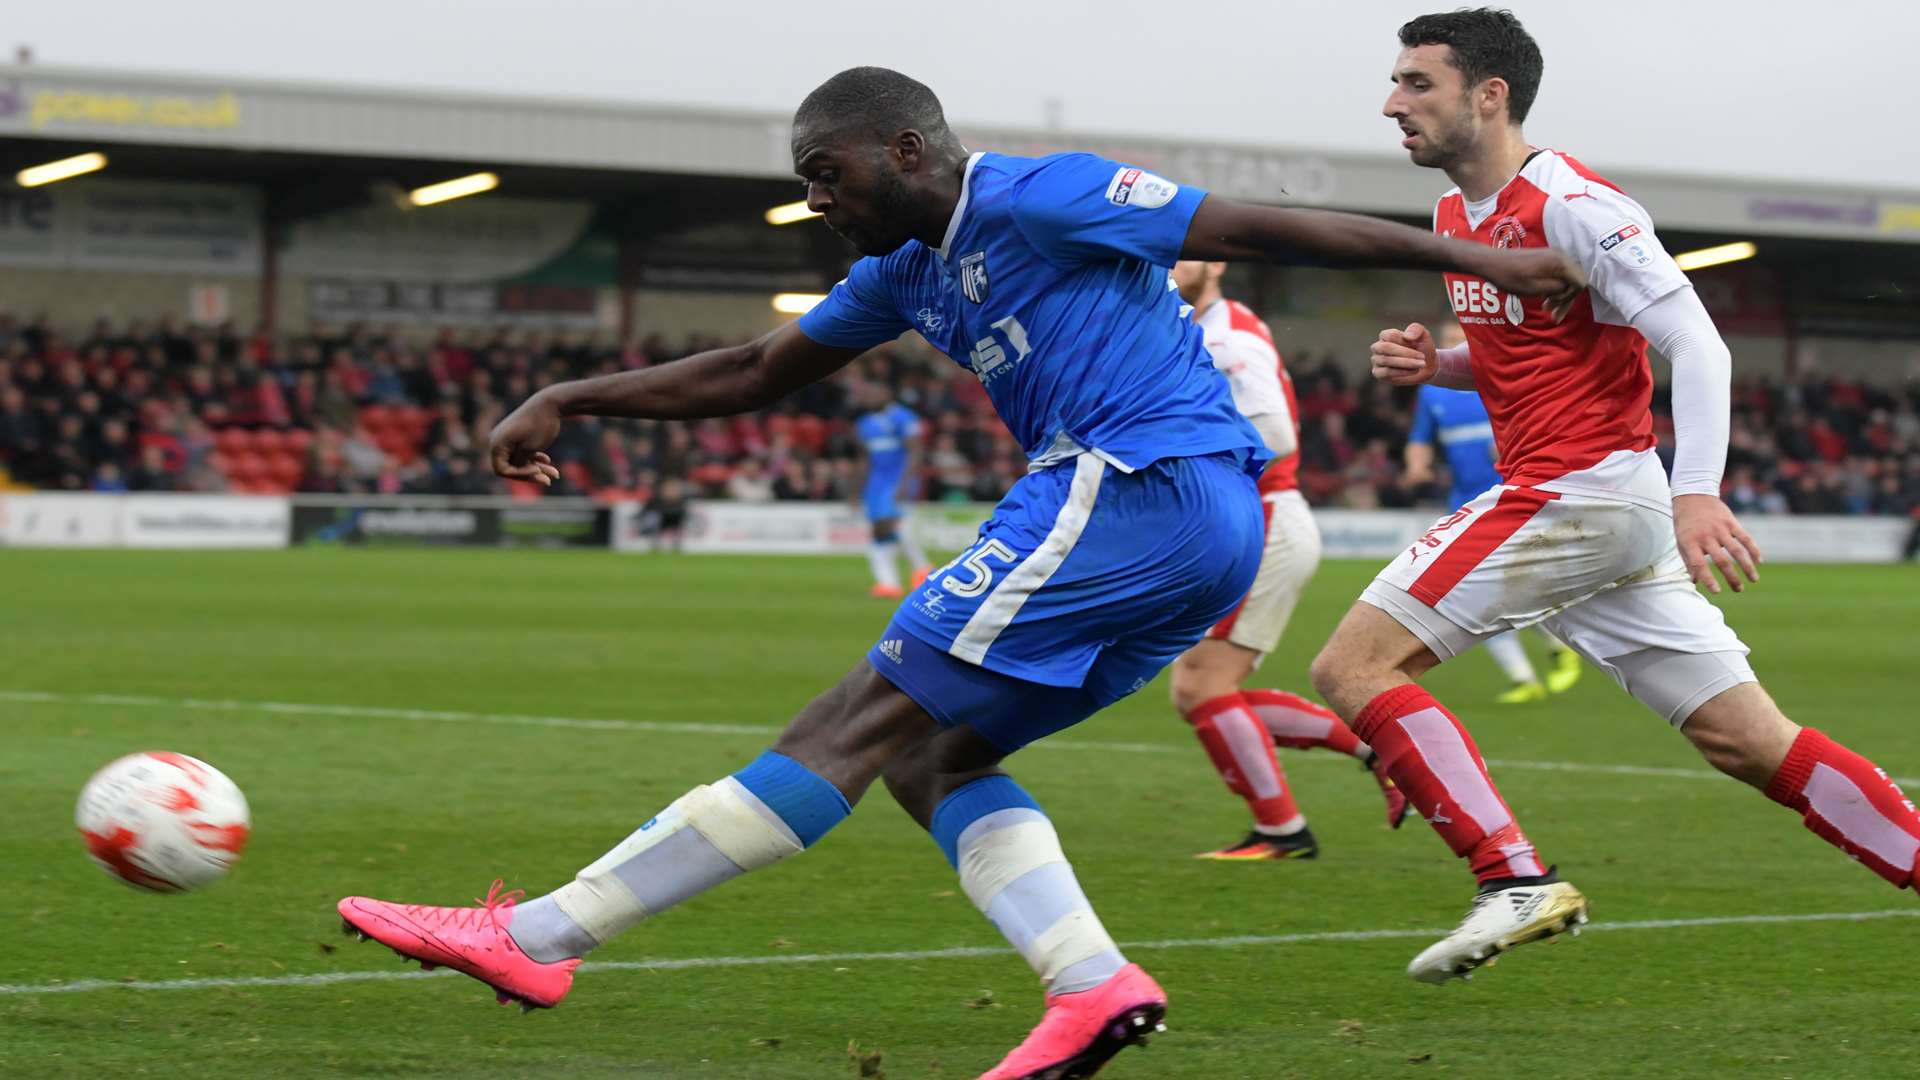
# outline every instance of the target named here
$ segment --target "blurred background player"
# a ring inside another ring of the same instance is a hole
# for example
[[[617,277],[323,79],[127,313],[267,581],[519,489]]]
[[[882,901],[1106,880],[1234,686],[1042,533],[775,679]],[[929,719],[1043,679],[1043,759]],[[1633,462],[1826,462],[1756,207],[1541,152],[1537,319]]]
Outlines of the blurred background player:
[[[897,600],[904,595],[896,559],[903,554],[911,568],[910,586],[918,588],[932,569],[924,553],[903,526],[901,503],[904,487],[917,472],[921,421],[914,412],[895,400],[888,386],[880,381],[861,384],[856,392],[856,402],[862,410],[853,427],[862,452],[862,481],[856,486],[871,529],[869,556],[874,582],[869,595]]]
[[[1266,515],[1264,548],[1255,582],[1239,606],[1172,665],[1170,685],[1173,704],[1193,729],[1228,789],[1246,801],[1254,821],[1246,837],[1198,858],[1243,861],[1314,857],[1319,849],[1276,754],[1275,744],[1297,748],[1327,747],[1369,763],[1374,755],[1333,712],[1296,694],[1270,689],[1242,690],[1242,686],[1278,642],[1300,596],[1321,560],[1320,534],[1297,484],[1298,413],[1292,384],[1266,324],[1245,304],[1223,297],[1220,284],[1228,264],[1188,260],[1175,263],[1171,277],[1202,333],[1215,367],[1227,377],[1234,403],[1276,456],[1258,483]],[[1389,824],[1397,828],[1406,813],[1406,799],[1376,772],[1387,800]]]
[[[1429,383],[1418,388],[1412,427],[1405,447],[1404,476],[1409,487],[1430,484],[1434,479],[1435,443],[1445,457],[1452,482],[1447,505],[1456,509],[1503,482],[1496,465],[1496,447],[1484,403],[1476,392],[1450,389]],[[1537,625],[1534,630],[1548,643],[1552,667],[1544,683],[1536,673],[1517,630],[1487,640],[1486,649],[1513,685],[1495,698],[1500,704],[1523,704],[1544,700],[1549,694],[1567,691],[1578,681],[1582,667],[1577,654]],[[1448,322],[1439,331],[1439,347],[1454,348],[1466,343],[1465,333],[1457,322]]]
[[[1506,482],[1437,524],[1376,576],[1312,665],[1316,689],[1378,751],[1389,774],[1478,880],[1478,892],[1460,925],[1409,963],[1411,977],[1436,983],[1469,973],[1507,949],[1575,927],[1586,918],[1587,899],[1542,859],[1496,788],[1466,727],[1413,680],[1495,634],[1540,621],[1683,735],[1710,764],[1796,812],[1809,829],[1900,889],[1913,887],[1920,850],[1920,813],[1881,768],[1815,729],[1793,723],[1757,682],[1744,644],[1700,591],[1757,581],[1759,550],[1720,497],[1730,427],[1731,353],[1688,279],[1659,242],[1645,208],[1566,153],[1531,146],[1521,130],[1544,68],[1539,47],[1510,12],[1482,8],[1419,17],[1402,26],[1385,114],[1397,123],[1414,164],[1443,169],[1456,186],[1437,201],[1433,230],[1500,249],[1565,251],[1587,270],[1591,289],[1566,304],[1532,303],[1469,274],[1445,274],[1446,291],[1469,341],[1442,353],[1423,325],[1383,331],[1372,349],[1374,377],[1402,386],[1432,381],[1478,392],[1487,404]],[[1671,362],[1675,449],[1670,481],[1655,451],[1649,343]]]

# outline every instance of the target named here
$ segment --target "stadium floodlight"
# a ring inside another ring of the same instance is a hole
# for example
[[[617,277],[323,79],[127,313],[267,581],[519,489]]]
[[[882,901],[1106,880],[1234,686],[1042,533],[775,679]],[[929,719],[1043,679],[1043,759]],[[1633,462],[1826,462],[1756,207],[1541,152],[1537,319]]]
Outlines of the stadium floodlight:
[[[809,209],[805,200],[772,207],[765,212],[764,217],[768,224],[777,226],[789,224],[821,216],[816,212]]]
[[[483,193],[499,187],[499,177],[493,172],[481,172],[428,185],[409,191],[407,201],[416,207],[423,207]]]
[[[34,187],[69,179],[103,169],[107,164],[107,156],[98,152],[90,152],[22,169],[16,175],[16,182],[23,187]]]
[[[781,314],[798,315],[805,314],[826,298],[826,294],[804,293],[779,293],[772,296],[772,308]]]
[[[1753,258],[1757,253],[1757,247],[1753,243],[1741,241],[1685,252],[1673,257],[1680,270],[1687,271]]]

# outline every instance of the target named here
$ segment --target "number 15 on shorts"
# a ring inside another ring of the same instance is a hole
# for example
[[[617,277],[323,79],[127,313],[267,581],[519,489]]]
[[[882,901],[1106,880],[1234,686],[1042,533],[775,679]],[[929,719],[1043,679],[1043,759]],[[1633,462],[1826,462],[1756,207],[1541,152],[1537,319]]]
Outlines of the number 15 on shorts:
[[[959,598],[975,598],[987,592],[991,585],[995,568],[989,564],[989,560],[998,561],[1000,570],[1012,566],[1019,559],[1014,551],[999,539],[986,539],[937,572],[940,587]]]

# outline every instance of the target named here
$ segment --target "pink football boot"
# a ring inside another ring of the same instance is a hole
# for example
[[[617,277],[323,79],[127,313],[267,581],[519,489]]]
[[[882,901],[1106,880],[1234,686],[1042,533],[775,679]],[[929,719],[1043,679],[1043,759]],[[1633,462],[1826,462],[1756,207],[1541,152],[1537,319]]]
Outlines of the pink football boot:
[[[479,907],[457,908],[397,904],[363,897],[346,897],[336,904],[346,932],[387,945],[405,959],[417,960],[426,971],[444,966],[461,972],[492,986],[501,1005],[518,1000],[524,1011],[556,1006],[569,992],[578,957],[551,963],[538,963],[523,953],[508,932],[521,889],[501,894],[502,882],[496,879]]]
[[[978,1080],[1083,1080],[1098,1073],[1112,1057],[1129,1045],[1145,1045],[1150,1034],[1165,1030],[1166,994],[1138,965],[1129,964],[1100,986],[1084,992],[1048,996],[1045,1016],[1023,1043]]]

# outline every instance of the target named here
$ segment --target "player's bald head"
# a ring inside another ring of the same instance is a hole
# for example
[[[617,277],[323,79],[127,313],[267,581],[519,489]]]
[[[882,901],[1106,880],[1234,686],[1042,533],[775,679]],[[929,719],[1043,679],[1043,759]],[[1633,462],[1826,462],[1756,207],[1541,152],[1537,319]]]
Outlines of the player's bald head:
[[[845,138],[868,139],[884,145],[904,130],[919,131],[929,146],[940,150],[957,149],[958,143],[947,123],[941,103],[929,87],[901,73],[887,68],[867,66],[851,68],[836,74],[811,92],[797,108],[793,123],[793,143],[797,154],[803,143]]]

